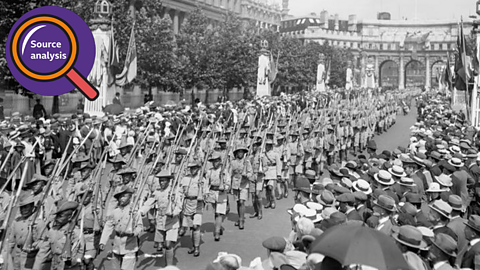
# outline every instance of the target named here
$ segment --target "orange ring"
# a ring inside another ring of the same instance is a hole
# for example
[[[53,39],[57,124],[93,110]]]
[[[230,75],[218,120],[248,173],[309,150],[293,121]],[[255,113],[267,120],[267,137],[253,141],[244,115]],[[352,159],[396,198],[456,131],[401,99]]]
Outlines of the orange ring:
[[[19,69],[27,76],[34,79],[39,80],[53,80],[63,76],[66,72],[70,70],[76,59],[77,49],[77,45],[74,33],[72,31],[69,26],[62,21],[56,18],[47,16],[39,16],[41,17],[36,17],[29,20],[25,23],[18,29],[17,29],[13,38],[12,47],[12,53],[14,61]],[[65,30],[72,44],[71,53],[69,60],[65,66],[59,71],[55,73],[47,75],[40,75],[30,71],[23,64],[18,57],[17,46],[21,33],[28,27],[33,24],[41,21],[45,21],[53,23]]]

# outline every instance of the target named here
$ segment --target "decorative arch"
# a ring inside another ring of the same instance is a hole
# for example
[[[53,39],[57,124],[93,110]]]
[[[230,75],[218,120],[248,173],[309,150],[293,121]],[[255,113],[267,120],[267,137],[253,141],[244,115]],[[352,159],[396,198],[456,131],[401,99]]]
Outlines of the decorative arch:
[[[384,88],[390,88],[394,89],[398,88],[399,84],[399,66],[397,62],[389,59],[382,62],[379,67],[379,77],[378,82],[379,86],[380,86]]]
[[[439,88],[439,81],[441,78],[445,64],[447,64],[442,60],[441,59],[439,60],[434,61],[430,68],[430,84],[432,88],[437,89]]]
[[[405,88],[421,88],[425,87],[426,81],[426,69],[424,63],[418,60],[410,60],[405,66]]]

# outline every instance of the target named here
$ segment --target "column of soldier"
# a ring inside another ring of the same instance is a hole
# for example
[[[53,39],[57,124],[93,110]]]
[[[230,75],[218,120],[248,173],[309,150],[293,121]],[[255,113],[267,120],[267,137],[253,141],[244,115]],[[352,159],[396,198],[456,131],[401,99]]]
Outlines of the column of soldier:
[[[242,231],[246,225],[245,209],[249,199],[254,209],[253,218],[262,219],[264,208],[276,209],[276,200],[288,197],[289,186],[298,186],[305,175],[310,179],[309,186],[322,175],[329,164],[333,169],[336,162],[346,161],[351,154],[358,154],[367,148],[369,139],[395,124],[395,118],[400,95],[384,94],[372,95],[366,93],[349,99],[340,99],[338,95],[329,95],[301,97],[291,96],[214,104],[208,108],[183,106],[175,108],[155,107],[143,107],[130,114],[100,118],[78,113],[65,118],[55,114],[51,119],[34,119],[15,113],[0,125],[1,138],[0,199],[2,226],[1,250],[4,265],[10,264],[16,269],[94,269],[94,260],[113,234],[112,261],[115,269],[135,269],[141,233],[154,233],[154,246],[163,256],[167,265],[173,264],[175,248],[179,239],[189,231],[192,243],[189,253],[196,257],[200,255],[200,229],[206,204],[211,204],[215,212],[214,240],[219,241],[224,232],[222,225],[228,212],[235,212],[238,218],[235,224]],[[296,192],[295,200],[301,199],[301,192]]]

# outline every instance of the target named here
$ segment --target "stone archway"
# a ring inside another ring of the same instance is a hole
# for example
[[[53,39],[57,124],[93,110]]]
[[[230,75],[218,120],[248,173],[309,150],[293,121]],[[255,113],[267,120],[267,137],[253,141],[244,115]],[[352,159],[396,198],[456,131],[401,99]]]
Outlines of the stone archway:
[[[444,69],[445,63],[443,60],[437,60],[431,65],[430,72],[430,84],[432,88],[437,89],[439,88],[439,78],[440,80]]]
[[[426,72],[425,65],[421,62],[417,60],[412,60],[406,64],[405,67],[405,88],[424,88],[426,83]]]
[[[386,60],[380,64],[379,69],[379,80],[378,84],[383,88],[386,88],[397,89],[399,85],[399,66],[395,61],[391,60]]]

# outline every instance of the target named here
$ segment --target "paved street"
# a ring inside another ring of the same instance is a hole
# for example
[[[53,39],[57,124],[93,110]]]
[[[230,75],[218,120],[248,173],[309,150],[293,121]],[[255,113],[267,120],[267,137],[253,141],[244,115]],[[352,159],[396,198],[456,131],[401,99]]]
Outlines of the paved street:
[[[191,246],[190,237],[184,236],[176,252],[176,257],[178,261],[177,266],[183,270],[203,270],[206,265],[214,259],[219,252],[224,251],[239,255],[243,261],[243,265],[247,266],[254,258],[259,256],[265,258],[267,253],[261,244],[264,239],[274,235],[287,236],[290,230],[289,214],[285,211],[293,205],[292,197],[277,202],[277,208],[274,210],[264,210],[264,218],[260,221],[256,219],[249,219],[248,216],[252,211],[252,207],[248,207],[247,219],[244,232],[234,226],[235,217],[234,213],[230,215],[224,226],[226,230],[220,242],[215,242],[213,238],[213,212],[211,208],[206,211],[204,215],[204,224],[202,227],[202,236],[203,242],[201,246],[201,256],[196,258],[186,253]],[[375,137],[378,148],[392,150],[401,145],[407,145],[410,133],[409,128],[415,121],[416,111],[413,106],[409,116],[397,115],[397,123],[386,133]],[[143,244],[142,251],[137,265],[137,269],[157,269],[164,266],[164,259],[160,257],[153,257],[150,255],[154,252],[153,245],[153,234],[145,234],[141,240],[149,240]],[[97,265],[102,266],[98,269],[112,269],[111,264],[106,257],[107,253],[105,250],[97,260]],[[233,205],[233,212],[236,212],[235,206]],[[106,250],[111,247],[107,244]],[[235,202],[231,200],[232,205]]]

